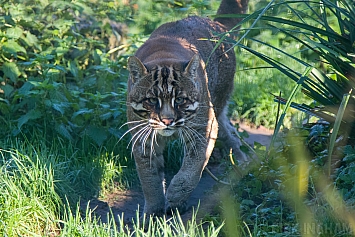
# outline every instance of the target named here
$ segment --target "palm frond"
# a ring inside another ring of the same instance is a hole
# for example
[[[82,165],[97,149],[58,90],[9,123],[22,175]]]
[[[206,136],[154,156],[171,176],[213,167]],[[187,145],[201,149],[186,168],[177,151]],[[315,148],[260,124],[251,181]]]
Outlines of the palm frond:
[[[255,50],[246,45],[240,44],[240,41],[236,42],[239,47],[251,53],[268,64],[273,68],[280,71],[292,80],[299,83],[299,79],[303,74],[302,88],[302,92],[317,102],[321,107],[306,106],[290,102],[289,106],[325,119],[334,124],[344,95],[355,88],[355,2],[348,0],[338,0],[332,1],[328,0],[314,1],[309,1],[301,0],[299,1],[274,1],[272,5],[246,16],[246,20],[254,21],[256,18],[263,27],[253,24],[254,30],[270,30],[275,34],[281,33],[290,39],[294,40],[300,44],[303,51],[308,51],[318,56],[318,60],[314,62],[310,62],[300,54],[294,55],[282,50],[263,39],[257,39],[252,36],[244,36],[249,42],[256,42],[286,57],[288,62],[282,61],[272,56],[266,55]],[[353,106],[347,106],[345,113],[347,114],[342,121],[348,123],[355,121]],[[313,67],[309,74],[305,75],[300,71],[295,70],[292,64],[298,64],[306,68]],[[271,10],[280,9],[287,10],[287,13],[276,16],[271,14]],[[287,100],[276,96],[275,100],[282,103],[288,104]],[[355,104],[355,100],[350,95],[349,105]]]

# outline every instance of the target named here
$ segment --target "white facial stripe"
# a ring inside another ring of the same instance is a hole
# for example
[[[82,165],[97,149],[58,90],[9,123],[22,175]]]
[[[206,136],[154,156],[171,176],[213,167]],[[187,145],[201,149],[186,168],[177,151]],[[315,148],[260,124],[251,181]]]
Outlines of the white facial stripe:
[[[148,120],[150,124],[159,125],[160,124],[159,121],[158,121],[154,119],[150,119]]]
[[[172,93],[171,92],[173,88],[173,85],[172,87],[171,83],[168,82],[168,93]]]
[[[190,105],[185,109],[188,110],[194,110],[192,111],[196,110],[199,104],[198,102],[194,102],[194,103]]]
[[[133,109],[141,111],[148,111],[148,110],[144,108],[142,103],[140,103],[132,102],[131,105]]]
[[[178,120],[174,123],[179,124],[183,124],[185,122],[185,118],[182,118]]]
[[[175,98],[173,97],[171,101],[172,105],[172,108],[174,108],[175,102]]]

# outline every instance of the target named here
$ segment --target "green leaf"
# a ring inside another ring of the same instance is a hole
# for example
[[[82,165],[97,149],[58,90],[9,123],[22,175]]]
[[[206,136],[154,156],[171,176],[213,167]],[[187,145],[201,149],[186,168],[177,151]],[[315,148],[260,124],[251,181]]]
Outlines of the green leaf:
[[[257,151],[258,150],[266,151],[266,146],[261,144],[261,143],[254,141],[254,147]]]
[[[333,129],[333,131],[330,137],[329,147],[328,158],[328,175],[332,174],[331,173],[332,163],[332,154],[334,149],[337,136],[340,126],[342,122],[343,116],[346,109],[346,107],[351,96],[352,90],[352,89],[348,92],[350,93],[344,94],[344,95],[337,114]]]
[[[343,150],[344,154],[348,155],[355,154],[355,148],[354,148],[350,145],[348,145],[344,147],[344,152]]]
[[[25,82],[22,87],[18,90],[18,94],[23,95],[27,95],[28,93],[34,86],[31,82]]]
[[[73,119],[79,115],[88,113],[92,113],[93,111],[93,109],[89,109],[86,108],[82,109],[81,109],[74,113],[73,114],[71,119]]]
[[[105,140],[107,139],[107,135],[108,135],[107,131],[101,127],[91,126],[89,126],[86,132],[89,137],[98,145],[102,145]]]
[[[21,73],[20,72],[17,66],[14,62],[5,62],[3,66],[2,65],[2,69],[6,77],[7,76],[12,82],[16,82],[18,77],[19,77]]]
[[[115,110],[113,114],[114,119],[115,118],[119,117],[122,113],[121,111]]]
[[[22,116],[18,119],[18,127],[19,129],[30,120],[32,120],[42,117],[42,113],[39,111],[34,109],[29,111],[24,115]]]
[[[63,115],[64,115],[65,111],[65,110],[68,106],[68,104],[66,103],[53,103],[52,106],[52,108],[59,112]]]
[[[68,48],[64,47],[57,47],[55,51],[58,57],[62,56],[68,52],[70,50]]]
[[[29,32],[26,33],[26,37],[25,39],[26,43],[30,46],[35,46],[40,49],[40,46],[38,44],[38,38],[34,35]]]
[[[243,199],[241,203],[242,205],[246,205],[250,206],[255,205],[254,201],[253,200]]]
[[[100,115],[100,119],[102,120],[106,120],[112,117],[112,113],[111,112],[107,112],[107,113]]]
[[[242,132],[239,132],[239,135],[244,138],[249,138],[249,135],[247,131],[243,130]]]
[[[73,138],[70,133],[66,126],[63,124],[59,124],[58,126],[58,123],[55,127],[55,130],[61,135],[69,140],[73,140]]]
[[[9,101],[6,99],[0,98],[0,102],[2,102],[8,105],[10,105]]]
[[[23,33],[23,30],[22,29],[18,27],[13,27],[15,28],[8,28],[6,31],[6,35],[8,38],[15,39],[19,39]]]
[[[4,92],[5,97],[8,98],[9,98],[11,94],[14,90],[14,87],[8,84],[4,84],[6,85],[0,86],[0,87]]]
[[[19,45],[16,41],[12,40],[8,40],[10,41],[5,42],[2,47],[2,49],[3,51],[11,54],[15,54],[15,55],[19,52],[21,52],[25,54],[27,53],[25,48]]]
[[[355,154],[348,154],[350,155],[346,155],[343,159],[343,161],[344,161],[348,163],[353,162],[355,161]]]
[[[79,74],[79,70],[77,66],[75,61],[68,61],[68,66],[70,71],[75,78],[77,78]]]

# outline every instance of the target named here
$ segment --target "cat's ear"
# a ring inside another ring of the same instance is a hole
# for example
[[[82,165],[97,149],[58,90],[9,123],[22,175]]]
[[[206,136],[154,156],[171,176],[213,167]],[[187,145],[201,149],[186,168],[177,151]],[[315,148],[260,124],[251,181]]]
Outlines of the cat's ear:
[[[198,54],[195,54],[191,59],[188,64],[184,71],[184,73],[189,75],[193,77],[194,78],[198,77],[197,76],[197,70],[200,64],[200,56],[199,58]]]
[[[133,56],[130,56],[128,60],[128,71],[129,69],[131,79],[133,83],[136,83],[139,79],[148,74],[147,68],[144,65],[137,57]]]

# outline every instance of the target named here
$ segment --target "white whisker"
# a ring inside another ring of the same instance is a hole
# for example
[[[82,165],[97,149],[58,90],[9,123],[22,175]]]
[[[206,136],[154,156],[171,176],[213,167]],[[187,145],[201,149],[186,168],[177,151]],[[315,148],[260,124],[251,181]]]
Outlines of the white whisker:
[[[150,135],[152,131],[152,128],[148,128],[150,129],[147,131],[145,136],[143,138],[143,135],[141,139],[142,141],[142,149],[144,156],[145,154],[145,146],[146,142]]]
[[[119,128],[120,130],[123,126],[134,123],[139,123],[144,121],[148,121],[145,119],[143,120],[133,121],[129,121],[120,126]]]
[[[143,124],[139,124],[129,129],[123,134],[119,140],[120,142],[122,138],[130,132],[135,129],[141,126],[149,124],[147,123],[141,123]]]
[[[206,138],[194,129],[190,127],[186,126],[185,128],[187,129],[197,137],[201,143],[206,143]]]
[[[184,132],[184,133],[186,137],[188,142],[190,142],[191,149],[193,150],[196,156],[198,155],[196,146],[194,137],[192,135],[190,131],[185,129],[180,130],[183,132]],[[184,144],[186,144],[186,149],[188,153],[187,143]]]
[[[183,133],[183,132],[182,130],[178,130],[180,141],[183,146],[183,156],[184,158],[187,152],[187,148],[186,143]]]
[[[154,148],[154,140],[157,145],[156,138],[157,131],[155,130],[153,130],[152,138],[151,140],[150,155],[150,166],[151,168],[152,156],[153,154],[156,155]]]
[[[133,140],[134,139],[135,139],[133,143],[132,144],[132,152],[133,150],[135,145],[139,138],[141,138],[142,135],[145,134],[146,131],[150,129],[150,126],[148,125],[144,127],[134,134],[131,139],[127,147],[127,149],[129,145]]]

